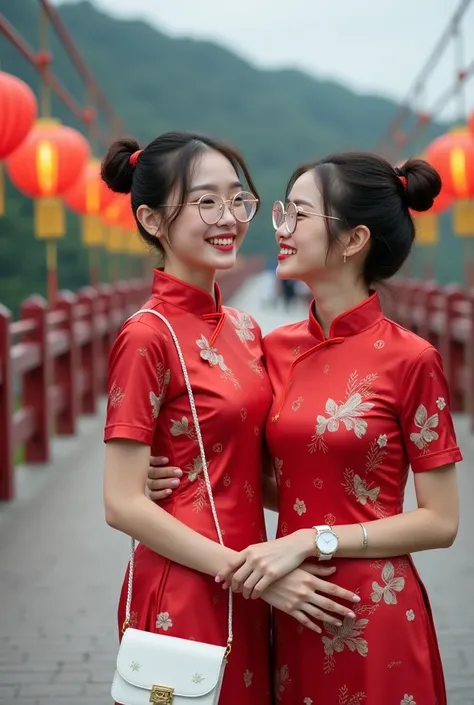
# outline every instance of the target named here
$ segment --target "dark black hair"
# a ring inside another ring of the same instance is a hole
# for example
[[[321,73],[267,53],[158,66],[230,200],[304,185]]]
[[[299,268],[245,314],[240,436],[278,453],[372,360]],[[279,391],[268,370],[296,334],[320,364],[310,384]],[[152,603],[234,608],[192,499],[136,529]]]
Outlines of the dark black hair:
[[[410,159],[401,167],[395,169],[389,162],[374,154],[354,152],[331,154],[326,158],[298,167],[291,177],[286,190],[287,197],[296,180],[310,169],[314,171],[318,187],[322,194],[324,214],[339,217],[341,221],[325,219],[329,243],[328,255],[334,246],[339,244],[341,231],[364,225],[371,231],[370,248],[364,263],[363,276],[369,286],[395,275],[409,256],[415,236],[415,229],[410,210],[425,211],[430,209],[442,186],[440,175],[432,166],[420,159]]]
[[[222,141],[198,134],[183,132],[169,132],[158,137],[142,150],[134,167],[130,162],[131,155],[140,149],[138,142],[132,138],[119,139],[111,145],[102,163],[101,170],[102,178],[112,191],[123,193],[131,193],[131,206],[140,233],[143,239],[163,255],[163,250],[159,239],[150,235],[136,218],[137,209],[141,205],[146,205],[155,210],[166,203],[169,193],[178,186],[177,200],[182,204],[189,190],[192,167],[197,157],[206,150],[211,149],[219,152],[228,159],[238,174],[242,172],[250,189],[258,199],[258,194],[244,159],[238,151]],[[179,217],[183,206],[163,209],[164,224],[168,227]]]

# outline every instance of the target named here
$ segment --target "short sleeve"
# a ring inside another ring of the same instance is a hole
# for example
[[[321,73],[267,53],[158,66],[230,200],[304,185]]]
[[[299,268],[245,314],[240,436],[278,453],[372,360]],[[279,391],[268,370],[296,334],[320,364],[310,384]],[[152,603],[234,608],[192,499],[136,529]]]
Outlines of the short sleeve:
[[[166,349],[162,334],[146,323],[137,320],[126,324],[120,332],[112,348],[109,359],[107,415],[104,436],[104,442],[114,439],[126,439],[133,440],[152,446],[157,421],[161,406],[165,398],[170,379],[170,371],[166,362]]]
[[[441,357],[437,350],[430,346],[421,353],[408,371],[406,379],[399,389],[403,395],[401,402],[401,426],[407,453],[413,472],[423,472],[461,461],[462,456],[458,446],[450,408],[448,385],[444,374]]]

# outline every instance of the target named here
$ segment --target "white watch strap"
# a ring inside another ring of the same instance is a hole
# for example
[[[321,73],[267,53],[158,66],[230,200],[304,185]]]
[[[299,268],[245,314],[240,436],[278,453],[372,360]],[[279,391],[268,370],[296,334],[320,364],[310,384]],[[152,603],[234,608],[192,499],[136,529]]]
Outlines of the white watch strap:
[[[130,318],[143,313],[150,313],[161,319],[168,329],[174,342],[182,370],[187,390],[188,396],[202,463],[202,468],[206,487],[219,543],[224,546],[221,529],[219,523],[213,495],[199,422],[193,393],[182,351],[176,335],[169,321],[160,313],[152,309],[143,309],[133,314]],[[126,608],[126,623],[128,624],[130,619],[134,566],[134,556],[136,543],[134,537],[131,540],[131,550]],[[231,644],[233,639],[233,595],[232,590],[228,588],[229,597],[228,618],[228,648]]]
[[[334,556],[331,554],[325,554],[321,552],[316,542],[318,537],[322,532],[327,531],[333,531],[329,525],[318,525],[320,526],[315,526],[311,527],[316,531],[315,542],[315,546],[318,553],[318,561],[330,560]]]

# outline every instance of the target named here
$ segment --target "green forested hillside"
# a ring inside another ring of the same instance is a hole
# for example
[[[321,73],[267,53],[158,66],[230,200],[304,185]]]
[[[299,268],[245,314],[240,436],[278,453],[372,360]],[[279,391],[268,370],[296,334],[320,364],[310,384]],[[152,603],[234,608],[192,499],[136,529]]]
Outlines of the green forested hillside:
[[[359,95],[336,83],[315,78],[296,70],[260,70],[219,45],[197,40],[172,38],[140,21],[120,21],[100,12],[89,1],[61,7],[61,14],[91,69],[131,133],[145,143],[163,131],[187,129],[225,137],[242,149],[248,161],[263,199],[263,212],[253,225],[245,244],[246,252],[262,252],[274,257],[274,246],[268,208],[274,199],[282,196],[286,178],[298,163],[334,150],[372,148],[398,106],[386,98]],[[32,243],[30,219],[32,206],[9,189],[8,217],[0,221],[0,299],[11,305],[19,298],[40,289],[44,274],[42,244]],[[75,217],[71,215],[68,236],[60,243],[61,285],[74,287],[87,280],[86,258],[80,250]],[[0,0],[0,11],[34,47],[38,46],[38,1],[34,0]],[[65,53],[51,31],[54,72],[80,101],[84,100],[84,89]],[[0,67],[25,79],[35,90],[39,84],[37,75],[5,39],[0,36]],[[54,99],[54,113],[73,126],[80,128],[62,105]],[[433,124],[425,135],[427,140],[440,133],[441,127]]]

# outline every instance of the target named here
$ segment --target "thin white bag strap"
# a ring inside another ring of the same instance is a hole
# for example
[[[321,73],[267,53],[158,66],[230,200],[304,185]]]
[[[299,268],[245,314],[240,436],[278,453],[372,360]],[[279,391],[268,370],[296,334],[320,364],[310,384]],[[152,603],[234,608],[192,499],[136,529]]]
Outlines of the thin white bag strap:
[[[182,351],[176,335],[169,321],[160,313],[152,309],[143,309],[133,314],[130,318],[143,313],[150,313],[161,319],[168,329],[175,345],[182,370],[187,390],[201,458],[204,478],[219,543],[225,547],[215,505],[213,495],[199,422],[193,393],[187,369]],[[126,608],[126,618],[124,624],[124,629],[129,625],[130,621],[134,567],[135,540],[132,536],[131,543],[131,550]],[[233,593],[229,586],[228,628],[227,655],[229,654],[233,638]]]

